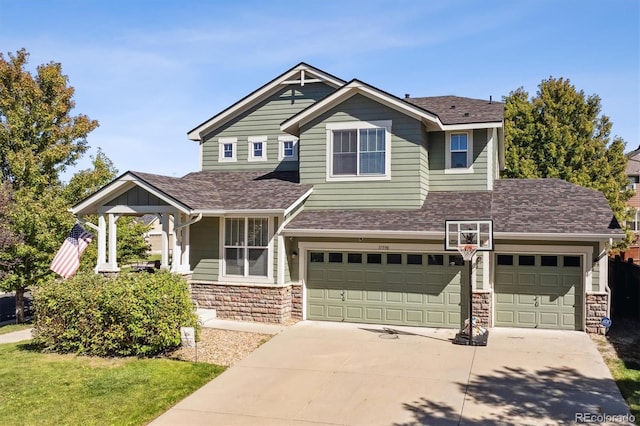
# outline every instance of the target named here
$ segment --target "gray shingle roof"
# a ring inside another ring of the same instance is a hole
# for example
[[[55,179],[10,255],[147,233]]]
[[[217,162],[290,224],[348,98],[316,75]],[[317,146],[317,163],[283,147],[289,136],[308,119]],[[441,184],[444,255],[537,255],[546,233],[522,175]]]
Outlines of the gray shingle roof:
[[[335,210],[303,211],[288,224],[286,229],[307,230],[397,231],[420,232],[444,232],[445,220],[455,220],[494,219],[494,232],[525,233],[591,234],[617,235],[621,233],[608,204],[601,192],[579,186],[557,179],[503,179],[495,182],[494,191],[429,192],[422,209],[408,210]]]
[[[461,124],[487,122],[499,122],[503,120],[504,114],[504,104],[500,102],[453,96],[437,96],[433,97],[404,98],[404,100],[420,107],[438,116],[441,122],[446,125],[455,124]]]
[[[275,172],[252,171],[248,172],[196,172],[177,178],[138,172],[130,172],[177,201],[194,210],[233,210],[256,209],[286,209],[309,190],[313,186],[300,184],[297,172]]]

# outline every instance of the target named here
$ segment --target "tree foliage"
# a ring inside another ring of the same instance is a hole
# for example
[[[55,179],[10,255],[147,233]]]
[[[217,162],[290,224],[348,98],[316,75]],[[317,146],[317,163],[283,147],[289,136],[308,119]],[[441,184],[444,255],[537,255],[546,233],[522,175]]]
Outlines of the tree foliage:
[[[612,123],[606,115],[601,114],[600,98],[596,94],[587,96],[582,90],[578,91],[567,79],[550,77],[539,84],[537,94],[531,98],[522,87],[512,92],[505,98],[505,153],[506,169],[503,176],[509,178],[558,178],[603,192],[620,223],[625,219],[626,211],[625,202],[634,194],[627,187],[626,167],[627,159],[624,154],[625,142],[619,137],[611,138]]]
[[[82,114],[74,116],[70,113],[75,106],[73,99],[74,88],[68,85],[68,77],[62,73],[61,64],[53,62],[37,66],[35,76],[26,69],[29,54],[22,48],[14,54],[9,53],[7,58],[0,52],[0,170],[4,179],[9,180],[15,190],[25,187],[40,190],[48,185],[59,183],[59,173],[75,163],[87,149],[86,136],[98,126],[98,122]]]
[[[9,215],[13,200],[13,194],[10,185],[3,181],[0,185],[0,280],[4,279],[6,275],[6,271],[16,266],[21,260],[7,255],[11,249],[21,242],[20,236],[13,231],[9,225]]]

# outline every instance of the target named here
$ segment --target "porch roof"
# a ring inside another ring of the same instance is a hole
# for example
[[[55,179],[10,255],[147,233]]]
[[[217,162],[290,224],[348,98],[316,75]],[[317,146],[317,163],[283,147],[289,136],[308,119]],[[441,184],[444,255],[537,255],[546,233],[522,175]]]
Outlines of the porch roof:
[[[239,172],[194,172],[179,178],[133,171],[128,171],[70,209],[73,214],[92,214],[127,190],[137,186],[187,214],[207,213],[222,214],[228,212],[252,210],[261,211],[285,211],[311,191],[312,186],[299,184],[298,172],[269,172],[261,171]]]

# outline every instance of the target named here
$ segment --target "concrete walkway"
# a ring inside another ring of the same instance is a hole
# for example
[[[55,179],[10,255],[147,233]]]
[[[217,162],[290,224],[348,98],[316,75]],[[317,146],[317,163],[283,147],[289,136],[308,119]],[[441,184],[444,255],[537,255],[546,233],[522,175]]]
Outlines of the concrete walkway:
[[[32,337],[31,332],[33,328],[22,330],[4,334],[0,335],[0,344],[9,343],[13,343],[26,340],[30,340]]]
[[[544,424],[573,424],[581,415],[628,414],[628,409],[596,348],[587,335],[580,332],[510,329],[491,329],[488,347],[455,346],[449,340],[454,334],[453,330],[382,326],[304,321],[285,329],[244,359],[154,421],[154,425],[258,424],[263,425],[383,425],[446,424],[459,425]]]

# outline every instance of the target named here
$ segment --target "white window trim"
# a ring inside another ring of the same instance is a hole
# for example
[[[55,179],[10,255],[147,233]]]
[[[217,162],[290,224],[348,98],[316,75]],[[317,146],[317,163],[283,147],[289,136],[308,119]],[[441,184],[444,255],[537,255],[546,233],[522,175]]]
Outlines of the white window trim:
[[[218,139],[219,152],[219,156],[218,161],[221,162],[237,162],[237,137],[222,137]],[[229,158],[224,156],[224,144],[232,144],[233,155]]]
[[[263,215],[252,216],[220,216],[219,250],[220,256],[219,255],[220,262],[218,282],[233,283],[256,284],[273,284],[274,264],[274,240],[273,225],[274,227],[273,217],[267,217]],[[226,219],[235,219],[244,219],[245,225],[245,238],[246,236],[246,228],[249,218],[264,218],[268,219],[268,237],[269,241],[267,247],[267,277],[246,275],[248,270],[247,259],[245,255],[245,276],[235,275],[226,275],[225,239],[226,231]]]
[[[292,136],[278,136],[279,145],[279,149],[278,160],[281,161],[297,161],[299,157],[299,138]],[[293,156],[285,157],[284,152],[284,143],[289,141],[293,142]]]
[[[248,156],[247,160],[250,162],[267,161],[267,146],[268,136],[250,136],[248,139]],[[262,143],[262,157],[254,157],[253,143]]]
[[[335,122],[326,124],[326,158],[326,181],[368,181],[391,180],[391,140],[392,120],[382,120],[369,122],[363,121]],[[385,173],[382,175],[333,175],[333,130],[351,130],[370,129],[372,128],[385,128]]]
[[[468,131],[449,131],[445,132],[445,167],[444,174],[458,174],[473,173],[473,129]],[[467,163],[470,167],[462,168],[451,168],[451,134],[467,134]]]

